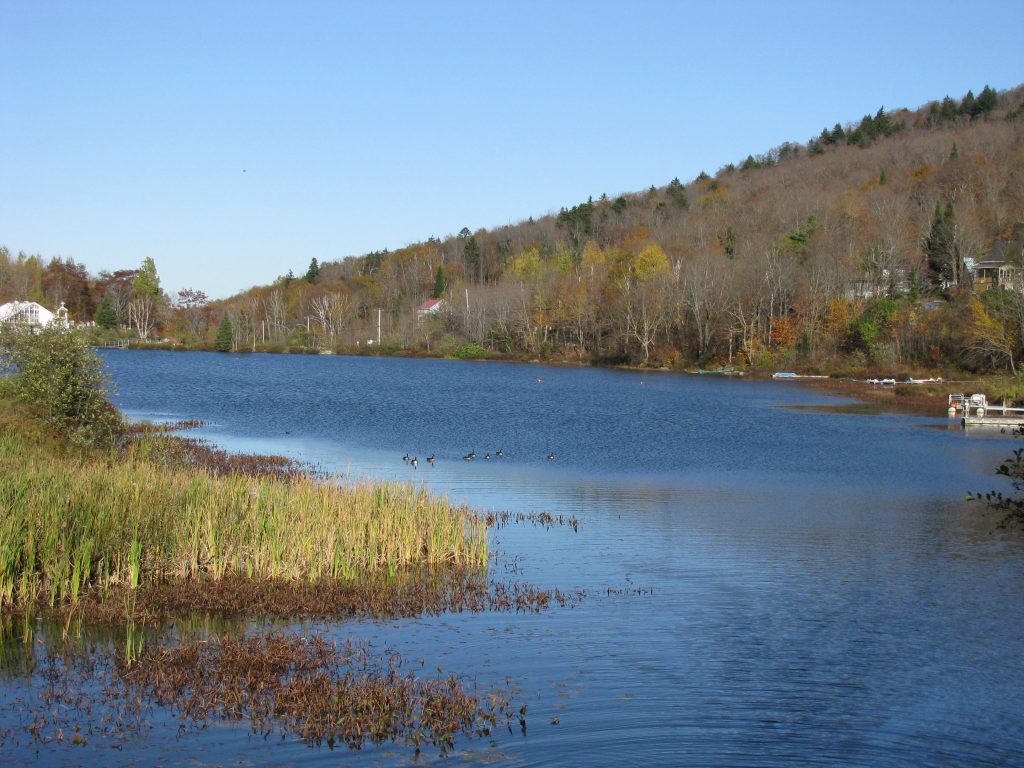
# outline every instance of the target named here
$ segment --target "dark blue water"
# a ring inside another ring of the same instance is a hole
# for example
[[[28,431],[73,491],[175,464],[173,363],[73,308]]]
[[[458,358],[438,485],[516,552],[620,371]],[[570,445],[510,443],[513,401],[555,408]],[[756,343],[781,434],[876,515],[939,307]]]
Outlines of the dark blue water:
[[[974,438],[946,428],[946,420],[806,412],[791,407],[838,402],[788,382],[749,382],[676,375],[437,361],[331,357],[241,356],[115,351],[105,355],[120,391],[116,402],[132,416],[208,421],[201,433],[231,448],[289,453],[338,472],[413,480],[481,507],[577,515],[580,530],[513,525],[495,532],[496,570],[549,587],[586,589],[582,604],[537,615],[481,614],[321,626],[340,637],[354,636],[468,677],[483,688],[511,681],[529,708],[529,730],[460,743],[460,759],[471,764],[784,766],[795,765],[1024,765],[1024,535],[994,531],[994,520],[963,500],[965,491],[1000,487],[992,468],[1014,448],[1012,441]],[[245,727],[219,727],[177,740],[171,726],[154,728],[141,745],[148,764],[406,764],[412,754],[394,746],[343,754],[250,736]],[[98,751],[88,759],[111,765],[134,764],[127,755]],[[41,753],[51,763],[69,753],[54,746]],[[400,460],[406,452],[422,460],[415,472]],[[484,462],[483,453],[500,448],[506,457]],[[422,459],[432,451],[439,459],[432,469]],[[472,449],[481,457],[471,463],[460,458]]]

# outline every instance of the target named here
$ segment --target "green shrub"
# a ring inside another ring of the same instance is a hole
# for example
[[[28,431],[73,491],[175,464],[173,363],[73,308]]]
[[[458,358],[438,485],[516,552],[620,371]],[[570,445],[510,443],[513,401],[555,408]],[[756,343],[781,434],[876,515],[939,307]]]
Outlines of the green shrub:
[[[475,359],[484,358],[488,356],[487,350],[479,344],[465,344],[455,350],[452,354],[456,359]]]
[[[35,418],[45,423],[59,435],[71,443],[104,447],[112,445],[120,431],[121,423],[120,415],[107,399],[110,383],[103,369],[103,362],[86,345],[84,339],[77,334],[63,329],[51,327],[36,331],[6,329],[0,336],[0,368],[8,375],[4,388],[10,398],[25,405]]]

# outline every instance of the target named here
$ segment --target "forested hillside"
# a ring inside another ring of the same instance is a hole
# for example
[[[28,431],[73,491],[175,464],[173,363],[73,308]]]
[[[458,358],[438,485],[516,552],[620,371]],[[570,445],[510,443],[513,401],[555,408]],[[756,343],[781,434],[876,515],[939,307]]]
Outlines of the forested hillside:
[[[282,254],[282,264],[303,265],[297,272],[220,302],[209,303],[199,286],[169,298],[160,291],[154,265],[91,278],[81,265],[0,251],[0,300],[35,297],[51,305],[66,301],[73,317],[185,343],[240,350],[301,348],[343,351],[372,348],[465,356],[490,355],[681,367],[729,364],[759,368],[1015,370],[1024,348],[1024,86],[999,94],[986,86],[979,94],[945,99],[914,111],[881,109],[854,122],[838,122],[804,143],[786,143],[685,182],[676,178],[646,191],[572,202],[559,212],[507,226],[463,231],[408,246],[320,264],[299,254]],[[1001,286],[991,287],[977,266],[987,258],[1002,261]],[[416,308],[431,296],[443,299],[439,312],[418,317]]]

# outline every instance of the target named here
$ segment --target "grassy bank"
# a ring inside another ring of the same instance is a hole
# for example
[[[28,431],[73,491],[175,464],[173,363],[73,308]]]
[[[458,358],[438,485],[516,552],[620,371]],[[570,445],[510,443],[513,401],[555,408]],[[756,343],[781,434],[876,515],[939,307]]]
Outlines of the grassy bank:
[[[236,474],[214,474],[202,468],[169,465],[154,458],[153,443],[144,440],[121,452],[82,451],[72,455],[7,423],[0,425],[0,585],[0,607],[76,602],[83,593],[171,580],[220,579],[227,576],[290,580],[350,579],[422,565],[448,565],[471,569],[487,564],[487,523],[469,511],[410,485],[320,482],[308,477],[253,477]]]

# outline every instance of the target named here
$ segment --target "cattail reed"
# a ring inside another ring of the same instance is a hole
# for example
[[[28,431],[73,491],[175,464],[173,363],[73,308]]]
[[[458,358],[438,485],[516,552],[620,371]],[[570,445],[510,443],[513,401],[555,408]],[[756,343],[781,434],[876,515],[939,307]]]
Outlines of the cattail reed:
[[[284,476],[211,472],[204,468],[157,461],[146,442],[114,457],[101,454],[64,455],[39,445],[6,427],[0,432],[0,606],[28,605],[42,600],[52,605],[75,602],[87,588],[129,587],[175,579],[220,579],[229,575],[260,579],[308,580],[345,579],[417,566],[451,566],[463,569],[485,568],[488,555],[487,522],[463,506],[456,506],[420,487],[405,484],[350,481],[325,482],[297,473]]]

